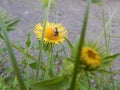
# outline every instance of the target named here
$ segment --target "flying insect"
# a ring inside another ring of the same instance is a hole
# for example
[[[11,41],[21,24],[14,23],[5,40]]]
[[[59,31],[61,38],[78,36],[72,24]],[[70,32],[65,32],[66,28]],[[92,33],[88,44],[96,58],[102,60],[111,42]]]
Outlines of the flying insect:
[[[59,36],[58,28],[56,27],[55,26],[54,32],[54,36]]]

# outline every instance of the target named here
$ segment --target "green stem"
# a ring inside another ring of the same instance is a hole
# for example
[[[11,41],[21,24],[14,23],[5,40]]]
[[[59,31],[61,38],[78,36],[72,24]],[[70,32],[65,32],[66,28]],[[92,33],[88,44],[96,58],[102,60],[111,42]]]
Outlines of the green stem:
[[[49,75],[49,73],[51,65],[51,58],[52,56],[51,51],[48,51],[48,59],[46,68],[45,77],[43,78],[48,79]]]
[[[36,82],[39,78],[40,66],[40,63],[43,63],[42,58],[42,52],[43,46],[44,36],[45,32],[46,22],[48,20],[49,10],[51,4],[51,0],[49,0],[49,2],[47,8],[46,16],[43,28],[42,37],[40,44],[40,47],[38,59],[38,65],[36,66],[38,66],[36,74]],[[43,72],[43,71],[42,70],[42,72]]]
[[[104,0],[102,0],[102,17],[103,25],[104,33],[105,43],[107,53],[108,51],[107,45],[108,46],[107,42],[106,29],[105,21],[104,10]]]
[[[117,10],[116,8],[115,10],[112,15],[111,15],[109,19],[105,25],[105,28],[107,28],[111,21],[112,23],[113,21],[112,22],[112,18],[116,12]],[[98,41],[98,44],[102,38],[104,33],[104,28],[100,35],[97,41]],[[109,34],[108,37],[110,37]],[[104,17],[104,19],[105,19],[105,18]],[[103,20],[102,19],[102,21],[103,21]],[[107,38],[107,35],[106,36]]]
[[[110,77],[112,84],[113,89],[111,90],[116,90],[115,87],[114,79],[112,74],[110,74]],[[110,73],[112,73],[112,68],[110,68]]]
[[[25,52],[24,48],[22,48],[19,46],[15,44],[11,41],[11,44],[13,48],[14,48],[25,55],[26,56],[33,60],[38,60],[36,58],[28,53]]]
[[[75,66],[74,64],[75,67],[74,68],[73,75],[71,83],[70,90],[75,90],[76,81],[77,75],[79,68],[79,64],[77,63],[80,63],[81,53],[82,49],[82,45],[83,45],[86,31],[87,24],[89,11],[91,2],[91,0],[87,0],[87,5],[85,13],[84,18],[82,29],[81,36],[79,42],[80,43],[77,50],[75,61]]]
[[[103,73],[100,80],[100,83],[98,87],[98,90],[101,90],[102,84],[104,80],[103,81],[104,75]]]
[[[62,43],[63,52],[65,56],[66,57],[67,57],[64,45]]]
[[[30,59],[34,60],[38,60],[36,58],[28,53],[25,52],[24,48],[23,48],[20,46],[16,44],[15,45],[13,41],[10,41],[11,46],[25,55],[30,57]],[[3,40],[4,40],[4,38],[0,38]]]
[[[4,39],[4,40],[8,49],[9,57],[10,55],[12,65],[14,70],[14,72],[17,78],[20,88],[20,90],[27,90],[24,84],[20,71],[18,67],[16,59],[11,45],[9,38],[7,34],[7,30],[1,17],[0,15],[0,23],[1,31],[3,32],[4,36],[3,35]]]
[[[80,82],[81,84],[82,76],[82,70],[80,68],[80,72],[81,72],[78,77],[75,88],[78,89],[81,87]]]
[[[86,70],[86,74],[88,83],[88,90],[91,90],[91,86],[90,79],[88,72]]]
[[[102,15],[103,23],[104,27],[103,25],[104,31],[105,43],[107,54],[110,54],[110,36],[107,40],[106,29],[105,21],[104,14],[104,0],[102,0]],[[112,75],[111,73],[110,77],[112,82],[113,90],[115,90],[114,80]],[[112,69],[110,67],[110,72],[112,73]],[[113,16],[115,12],[116,11],[114,11]],[[112,34],[110,33],[109,33],[110,35]],[[111,22],[111,17],[110,20]]]

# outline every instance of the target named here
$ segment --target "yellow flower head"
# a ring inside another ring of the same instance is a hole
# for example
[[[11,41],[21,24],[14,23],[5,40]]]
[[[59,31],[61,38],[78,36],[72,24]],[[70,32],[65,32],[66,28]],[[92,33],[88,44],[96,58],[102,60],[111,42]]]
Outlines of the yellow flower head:
[[[48,43],[55,44],[63,43],[64,41],[64,37],[67,37],[67,30],[65,29],[66,28],[61,25],[63,24],[57,24],[46,22],[46,25],[44,37],[44,43]],[[34,32],[36,36],[40,41],[42,38],[43,26],[39,23],[35,26],[33,33]]]
[[[101,64],[101,58],[97,51],[96,51],[93,49],[88,47],[84,47],[83,46],[81,55],[82,59],[82,63],[88,67],[89,68],[95,68],[100,66]]]

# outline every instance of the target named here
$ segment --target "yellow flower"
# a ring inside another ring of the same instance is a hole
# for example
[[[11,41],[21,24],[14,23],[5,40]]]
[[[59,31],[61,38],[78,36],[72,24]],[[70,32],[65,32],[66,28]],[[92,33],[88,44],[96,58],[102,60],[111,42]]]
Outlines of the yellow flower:
[[[101,64],[101,58],[98,52],[91,48],[87,47],[84,47],[83,46],[81,55],[82,59],[82,63],[88,67],[89,68],[95,68],[100,66]]]
[[[67,29],[66,31],[65,27],[61,26],[63,25],[59,23],[60,24],[49,23],[51,22],[46,22],[46,25],[44,37],[44,43],[58,44],[63,43],[65,39],[63,38],[66,37],[67,37]],[[34,32],[36,36],[40,41],[42,38],[43,26],[39,23],[35,26],[33,33]]]

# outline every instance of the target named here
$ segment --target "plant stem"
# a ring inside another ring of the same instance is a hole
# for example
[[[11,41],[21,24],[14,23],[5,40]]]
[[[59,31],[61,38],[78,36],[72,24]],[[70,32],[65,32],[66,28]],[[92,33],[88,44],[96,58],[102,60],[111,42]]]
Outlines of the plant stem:
[[[104,10],[104,0],[102,0],[102,16],[103,26],[104,34],[105,42],[106,50],[108,53],[108,48],[107,48],[108,46],[107,42],[106,29],[105,21]]]
[[[110,54],[110,36],[107,40],[106,32],[106,28],[104,14],[104,0],[102,0],[102,15],[103,23],[104,27],[103,25],[104,31],[105,43],[107,54]],[[111,73],[110,77],[112,82],[113,90],[115,90],[114,80],[112,75]],[[110,67],[110,72],[112,73],[112,69]],[[115,12],[116,11],[114,11],[113,16]],[[109,34],[111,35],[111,31]],[[111,17],[110,20],[111,22]]]
[[[91,86],[90,79],[88,72],[86,70],[86,74],[88,83],[88,90],[91,90]]]
[[[20,71],[18,67],[16,59],[11,45],[9,38],[7,34],[7,30],[1,17],[0,15],[0,24],[1,30],[3,33],[4,40],[6,44],[10,58],[11,58],[11,62],[14,70],[14,72],[17,78],[18,84],[19,82],[20,90],[27,90],[24,84]]]
[[[48,59],[46,68],[45,77],[43,78],[48,79],[50,69],[51,63],[51,58],[52,54],[51,56],[51,51],[48,51]]]
[[[77,88],[77,89],[81,87],[82,86],[78,83],[82,83],[80,82],[82,78],[82,73],[80,73],[76,82],[76,84],[75,88]],[[81,68],[80,71],[82,71]]]
[[[98,87],[98,90],[101,90],[102,85],[104,80],[103,81],[104,75],[103,73],[100,80],[100,83]]]
[[[107,28],[111,21],[112,22],[112,18],[114,15],[116,13],[117,9],[114,10],[113,14],[110,17],[106,24],[105,24],[105,28]],[[101,39],[103,37],[103,34],[104,34],[104,28],[103,31],[101,32],[101,34],[97,41],[100,42]],[[110,36],[108,35],[108,37],[112,37],[111,35]],[[102,19],[104,19],[102,18]],[[104,11],[103,11],[104,12]],[[103,16],[102,16],[103,17]],[[103,21],[103,20],[102,20]],[[107,36],[107,35],[106,35]]]
[[[114,79],[112,74],[110,74],[110,78],[112,83],[112,86],[113,90],[116,90],[115,87]],[[110,73],[112,73],[112,68],[110,68]]]
[[[49,10],[51,4],[51,0],[49,0],[49,2],[47,8],[46,16],[43,28],[42,37],[40,44],[40,47],[38,59],[38,65],[36,66],[38,66],[36,74],[36,82],[39,78],[39,74],[40,68],[40,63],[43,63],[42,58],[42,54],[43,44],[45,31],[46,25],[46,21],[48,20]]]
[[[75,62],[74,66],[76,66],[74,68],[73,75],[71,83],[70,90],[77,90],[75,88],[77,75],[79,67],[79,64],[78,64],[80,61],[81,56],[82,46],[83,45],[85,36],[87,24],[89,11],[91,2],[91,0],[87,0],[87,5],[84,17],[84,21],[83,22],[81,35],[79,43],[80,43],[78,47],[76,55]]]

